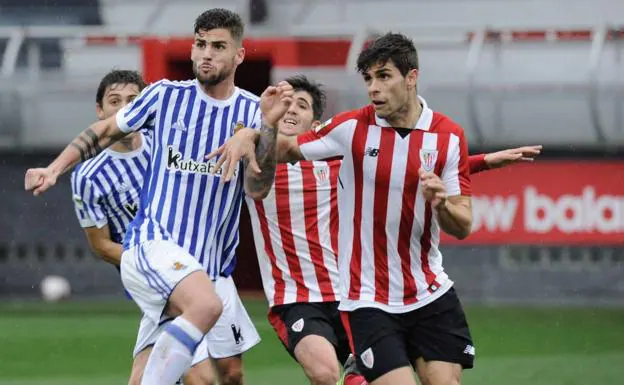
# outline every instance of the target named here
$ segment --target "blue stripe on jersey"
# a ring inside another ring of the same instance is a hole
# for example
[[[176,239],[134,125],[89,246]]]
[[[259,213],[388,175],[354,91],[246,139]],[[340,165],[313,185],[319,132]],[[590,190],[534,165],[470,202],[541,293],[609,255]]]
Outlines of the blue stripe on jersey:
[[[198,233],[200,226],[200,222],[201,216],[196,216],[193,228],[190,250],[195,255],[199,255],[199,262],[203,263],[204,260],[203,249],[198,253],[197,247]],[[208,125],[207,142],[212,144],[215,130],[215,119],[210,119]],[[206,178],[202,178],[200,185],[199,191],[204,191],[206,188],[207,180]],[[211,189],[211,194],[208,196],[214,196],[218,187],[218,184],[213,183]],[[214,198],[209,201],[208,213],[212,213],[214,206]],[[219,108],[214,105],[211,111],[211,116],[216,116]],[[204,195],[200,194],[198,205],[198,207],[203,207]],[[209,232],[209,230],[211,223],[207,224]]]
[[[136,101],[116,116],[120,125],[134,131],[147,126],[153,130],[152,157],[146,172],[146,182],[141,198],[140,213],[130,227],[125,244],[126,248],[154,239],[171,239],[197,259],[214,279],[224,269],[231,271],[233,267],[232,253],[238,240],[238,219],[243,191],[242,167],[239,167],[239,175],[233,182],[222,184],[219,175],[212,175],[215,160],[205,161],[204,156],[224,143],[232,135],[234,126],[238,121],[249,127],[259,127],[259,99],[248,92],[237,89],[231,99],[226,101],[216,101],[206,96],[195,81],[185,82],[165,81],[138,96]],[[221,266],[232,262],[232,266]]]
[[[192,196],[192,190],[190,194],[185,194],[184,202],[182,212],[182,218],[189,218],[189,212],[191,204]],[[201,127],[204,117],[206,110],[207,105],[205,101],[201,101],[197,118],[196,125]],[[192,156],[193,159],[197,159],[199,155],[199,141],[193,141]],[[188,221],[183,221],[181,225],[180,232],[181,234],[185,234],[187,230]],[[188,177],[188,184],[193,185],[195,178],[195,174],[190,174]],[[196,222],[194,225],[196,229],[199,225],[198,222],[201,216],[196,216]],[[209,141],[211,137],[209,134]],[[202,191],[201,187],[199,191]],[[200,194],[200,198],[201,196],[204,194]]]
[[[177,212],[177,205],[173,205],[172,210],[170,211],[167,223],[166,228],[169,233],[173,233],[174,222]],[[189,175],[176,174],[176,178],[174,179],[173,196],[178,197],[180,196],[180,186],[182,178],[189,178]],[[183,118],[184,124],[188,127],[191,121],[191,115],[195,109],[187,108]],[[189,105],[194,106],[195,104],[196,91],[194,88],[190,90],[190,95],[187,102]],[[191,151],[191,159],[197,159],[197,151]],[[183,195],[185,197],[192,193],[192,189],[188,189]],[[199,145],[199,141],[195,140],[193,144],[193,148]],[[180,136],[185,137],[189,133],[184,131]],[[188,95],[185,93],[180,93],[183,99]],[[192,180],[188,180],[188,185],[192,185]],[[178,111],[174,110],[174,116],[177,116]],[[177,103],[175,108],[178,108]]]

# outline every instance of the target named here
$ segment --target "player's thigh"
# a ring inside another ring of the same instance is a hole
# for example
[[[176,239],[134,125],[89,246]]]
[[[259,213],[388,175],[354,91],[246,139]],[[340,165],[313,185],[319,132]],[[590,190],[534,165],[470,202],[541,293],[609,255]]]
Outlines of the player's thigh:
[[[301,339],[294,348],[294,354],[297,360],[302,367],[306,375],[313,383],[324,384],[329,384],[336,383],[340,377],[340,368],[335,348],[325,337],[318,335],[310,334]]]
[[[140,385],[144,370],[150,355],[153,346],[148,346],[136,354],[134,358],[131,370],[130,379],[129,377],[128,385]]]
[[[415,311],[404,315],[405,321],[409,328],[408,345],[408,350],[411,362],[415,362],[420,357],[425,363],[434,362],[432,369],[425,372],[432,375],[438,371],[444,371],[443,377],[456,378],[456,368],[473,368],[475,351],[464,311],[455,291],[451,289],[435,301]]]
[[[419,379],[422,385],[457,385],[461,384],[462,367],[460,364],[440,361],[426,361],[421,357],[416,360],[415,365]]]
[[[208,343],[208,350],[211,358],[218,359],[238,356],[249,350],[260,342],[260,337],[239,296],[232,277],[219,277],[215,283],[215,290],[223,305],[223,309],[220,316],[213,327],[209,330],[206,336]]]
[[[400,320],[399,315],[387,313],[375,308],[363,308],[350,312],[342,312],[342,319],[351,341],[358,369],[366,379],[370,383],[392,372],[390,378],[395,379],[403,373],[409,373],[413,381],[413,372],[407,351],[405,330]],[[410,379],[406,377],[404,383],[410,384]],[[407,371],[401,370],[394,372],[395,370],[406,367]]]
[[[416,382],[412,368],[408,366],[409,367],[402,367],[394,369],[384,374],[372,381],[366,380],[371,385],[395,385],[399,384],[404,385],[416,385]]]
[[[203,307],[211,306],[220,311],[220,304],[215,294],[210,280],[200,264],[186,251],[173,242],[162,240],[147,241],[126,251],[122,254],[121,266],[121,276],[124,286],[144,313],[157,323],[164,311],[166,304],[170,302],[182,311],[186,311],[189,306],[197,304],[204,304]]]

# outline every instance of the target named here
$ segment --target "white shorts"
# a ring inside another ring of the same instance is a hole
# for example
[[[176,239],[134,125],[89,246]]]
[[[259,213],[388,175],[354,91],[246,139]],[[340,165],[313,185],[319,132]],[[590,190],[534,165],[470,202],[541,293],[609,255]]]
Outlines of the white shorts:
[[[172,241],[162,240],[150,240],[123,252],[120,265],[121,279],[124,287],[145,315],[157,324],[161,319],[162,314],[171,293],[177,284],[188,275],[196,271],[203,271],[202,267],[196,259],[192,257],[189,253]]]
[[[219,277],[215,283],[215,289],[223,304],[223,310],[220,317],[198,346],[193,359],[192,366],[208,358],[218,359],[236,356],[245,352],[260,342],[260,337],[242,303],[238,294],[232,277]],[[145,348],[154,344],[156,340],[170,319],[158,324],[154,322],[148,317],[144,316],[141,321],[134,351],[134,357]]]

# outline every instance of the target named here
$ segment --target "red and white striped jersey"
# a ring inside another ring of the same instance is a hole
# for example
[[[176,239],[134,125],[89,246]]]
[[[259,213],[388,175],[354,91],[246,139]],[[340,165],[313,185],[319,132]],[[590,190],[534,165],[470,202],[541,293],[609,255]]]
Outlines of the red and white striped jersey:
[[[339,221],[337,192],[338,176],[341,160],[329,160],[327,161],[303,161],[292,164],[278,164],[274,184],[268,196],[263,201],[255,201],[246,196],[251,219],[256,250],[258,257],[265,294],[270,306],[299,302],[322,302],[339,300],[339,278],[337,258]]]
[[[471,194],[468,160],[468,148],[462,128],[445,116],[430,109],[422,98],[423,111],[415,129],[395,129],[376,115],[372,105],[335,116],[317,129],[297,137],[300,149],[306,159],[321,159],[339,156],[344,156],[339,176],[341,182],[338,189],[340,225],[339,250],[341,294],[340,310],[350,311],[360,307],[376,307],[388,312],[401,313],[421,307],[438,298],[453,285],[442,267],[442,256],[438,248],[440,229],[431,207],[420,191],[418,171],[421,167],[440,176],[450,196]]]

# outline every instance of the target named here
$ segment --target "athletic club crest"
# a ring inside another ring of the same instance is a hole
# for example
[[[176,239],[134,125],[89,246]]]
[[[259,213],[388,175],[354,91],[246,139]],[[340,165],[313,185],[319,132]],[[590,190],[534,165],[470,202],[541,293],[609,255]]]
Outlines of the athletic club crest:
[[[425,172],[432,172],[434,169],[437,161],[438,151],[436,150],[420,149],[420,155],[421,165]]]
[[[327,181],[328,177],[328,170],[325,168],[315,168],[314,170],[314,174],[318,182],[323,182]]]
[[[374,365],[374,355],[372,350],[373,349],[369,347],[368,349],[364,351],[361,355],[361,359],[363,363],[367,368],[372,369]]]

